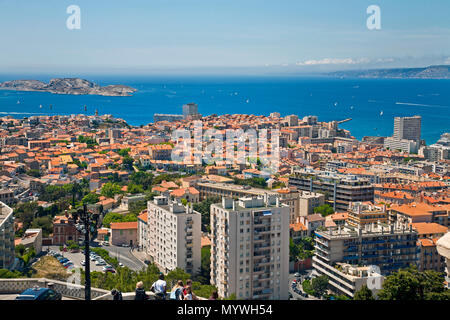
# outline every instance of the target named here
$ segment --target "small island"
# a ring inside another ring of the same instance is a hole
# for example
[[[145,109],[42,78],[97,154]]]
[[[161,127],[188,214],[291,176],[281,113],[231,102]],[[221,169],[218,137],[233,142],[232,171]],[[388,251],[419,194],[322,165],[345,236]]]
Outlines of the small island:
[[[90,81],[78,78],[54,78],[47,83],[37,80],[16,80],[0,83],[0,89],[6,90],[25,91],[48,92],[55,94],[82,95],[120,96],[129,96],[138,90],[131,87],[123,85],[110,85],[102,87]]]

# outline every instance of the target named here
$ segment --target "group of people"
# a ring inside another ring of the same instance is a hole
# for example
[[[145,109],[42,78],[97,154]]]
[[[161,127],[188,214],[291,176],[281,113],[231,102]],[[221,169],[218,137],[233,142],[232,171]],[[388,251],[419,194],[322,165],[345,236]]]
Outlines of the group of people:
[[[167,291],[167,284],[164,278],[164,274],[160,273],[159,279],[152,284],[150,291],[154,293],[156,300],[166,300],[168,295],[170,300],[199,300],[192,290],[192,280],[187,280],[185,286],[182,280],[178,280],[176,285],[172,289],[168,294]],[[136,284],[135,296],[134,300],[149,300],[149,297],[146,293],[144,287],[144,283],[141,281]],[[111,292],[114,300],[122,300],[122,293],[114,288]],[[210,296],[209,300],[218,300],[218,295],[215,290]]]

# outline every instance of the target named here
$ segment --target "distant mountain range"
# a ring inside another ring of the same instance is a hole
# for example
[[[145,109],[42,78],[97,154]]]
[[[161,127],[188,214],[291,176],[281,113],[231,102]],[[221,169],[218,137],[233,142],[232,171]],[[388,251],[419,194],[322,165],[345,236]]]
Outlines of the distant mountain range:
[[[333,72],[326,75],[330,76],[344,78],[380,78],[403,79],[450,79],[450,65],[438,65],[434,66],[430,66],[422,68],[403,68],[381,69],[358,70]]]
[[[123,85],[110,85],[102,87],[94,83],[87,80],[76,78],[56,78],[50,80],[49,84],[36,80],[16,80],[0,83],[0,89],[6,90],[27,91],[33,91],[48,92],[56,94],[83,95],[121,96],[129,96],[138,90],[131,87]]]

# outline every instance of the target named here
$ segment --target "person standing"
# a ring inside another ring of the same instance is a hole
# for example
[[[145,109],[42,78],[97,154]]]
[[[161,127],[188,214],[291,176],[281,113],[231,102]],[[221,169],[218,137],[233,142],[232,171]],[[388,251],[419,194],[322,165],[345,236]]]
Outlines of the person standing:
[[[183,284],[182,280],[179,280],[175,286],[172,289],[170,296],[170,300],[184,300],[183,288]]]
[[[191,287],[186,287],[185,290],[186,293],[184,297],[184,300],[193,300],[193,296]]]
[[[194,293],[193,294],[192,285],[192,280],[190,279],[189,278],[186,282],[186,286],[183,291],[183,294],[186,295],[187,295],[187,290],[189,287],[192,296],[192,300],[198,300],[198,299]]]
[[[160,273],[159,278],[156,282],[153,283],[151,290],[152,291],[154,292],[158,300],[165,300],[166,296],[166,288],[167,284],[165,280],[164,279],[164,274],[162,273]]]

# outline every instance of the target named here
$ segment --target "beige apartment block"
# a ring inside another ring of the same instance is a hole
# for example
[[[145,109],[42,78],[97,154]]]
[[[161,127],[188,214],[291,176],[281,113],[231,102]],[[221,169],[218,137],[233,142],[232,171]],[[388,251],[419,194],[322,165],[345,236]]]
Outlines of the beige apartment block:
[[[176,201],[170,201],[168,197],[164,196],[159,196],[154,198],[153,202],[149,201],[147,210],[148,228],[147,236],[148,240],[148,252],[151,258],[164,273],[166,273],[176,268],[180,268],[192,275],[198,273],[201,267],[201,214],[193,210],[191,205],[185,206]]]
[[[243,197],[238,200],[223,197],[221,203],[211,205],[211,283],[217,287],[219,296],[226,297],[235,294],[237,299],[264,299],[275,300],[288,298],[289,250],[289,213],[290,209],[286,204],[281,204],[278,196],[268,195],[264,197]]]

